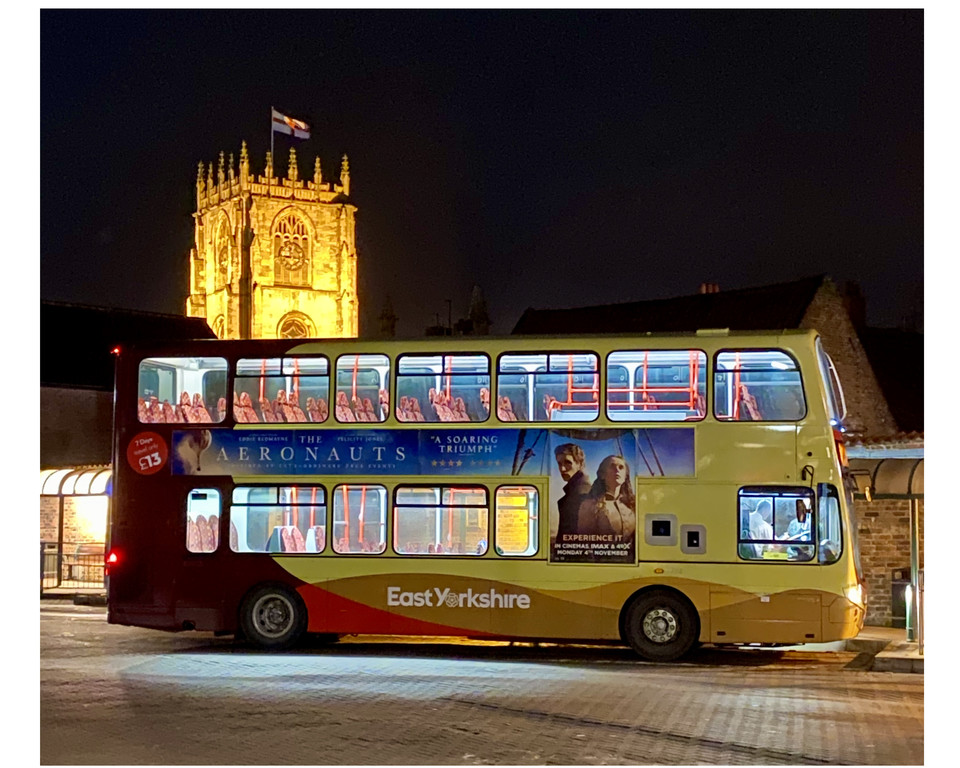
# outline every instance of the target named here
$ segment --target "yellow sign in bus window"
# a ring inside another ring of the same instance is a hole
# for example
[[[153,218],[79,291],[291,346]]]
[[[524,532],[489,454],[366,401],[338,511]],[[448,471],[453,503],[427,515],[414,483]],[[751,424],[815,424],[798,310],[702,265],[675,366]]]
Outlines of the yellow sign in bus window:
[[[531,487],[508,487],[498,489],[496,504],[496,545],[498,553],[502,555],[531,555],[536,553],[537,531],[537,490]]]

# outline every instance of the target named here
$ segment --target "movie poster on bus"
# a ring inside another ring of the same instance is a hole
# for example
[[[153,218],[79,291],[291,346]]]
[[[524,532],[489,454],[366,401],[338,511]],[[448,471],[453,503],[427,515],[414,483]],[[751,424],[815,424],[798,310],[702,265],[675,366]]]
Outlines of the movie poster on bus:
[[[171,470],[174,475],[401,475],[420,473],[417,432],[398,430],[203,430],[177,431],[173,432]]]
[[[419,452],[421,474],[430,475],[539,476],[549,474],[548,430],[540,428],[518,429],[450,429],[424,430],[420,432]]]
[[[693,476],[695,470],[694,429],[662,430],[640,429],[605,430],[556,430],[550,432],[549,451],[554,461],[550,471],[550,490],[551,560],[558,562],[593,562],[626,563],[635,562],[638,519],[635,497],[635,478]]]

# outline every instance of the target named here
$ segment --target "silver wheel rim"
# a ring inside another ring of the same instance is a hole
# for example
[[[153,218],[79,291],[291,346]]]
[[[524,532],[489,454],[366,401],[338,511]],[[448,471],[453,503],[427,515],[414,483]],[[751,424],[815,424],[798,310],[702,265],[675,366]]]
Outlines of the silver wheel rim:
[[[648,612],[643,619],[642,626],[645,637],[652,642],[660,644],[667,643],[675,639],[679,630],[677,618],[668,610],[661,608],[657,608]]]
[[[292,603],[287,597],[277,594],[270,594],[259,598],[254,605],[252,611],[252,619],[257,632],[266,638],[277,639],[288,633],[294,624],[295,611]]]

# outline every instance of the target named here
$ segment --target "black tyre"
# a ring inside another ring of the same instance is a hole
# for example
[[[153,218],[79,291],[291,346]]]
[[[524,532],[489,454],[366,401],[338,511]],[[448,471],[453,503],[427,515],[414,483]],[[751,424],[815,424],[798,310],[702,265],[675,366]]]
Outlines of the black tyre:
[[[666,662],[677,660],[690,651],[698,640],[700,631],[698,614],[687,599],[676,593],[664,590],[657,590],[644,593],[635,598],[626,611],[623,624],[623,635],[631,647],[643,658],[651,661]]]
[[[307,612],[301,598],[291,589],[282,585],[264,585],[250,592],[242,603],[240,611],[240,624],[244,635],[249,642],[263,649],[280,650],[292,647],[302,636],[307,626]]]

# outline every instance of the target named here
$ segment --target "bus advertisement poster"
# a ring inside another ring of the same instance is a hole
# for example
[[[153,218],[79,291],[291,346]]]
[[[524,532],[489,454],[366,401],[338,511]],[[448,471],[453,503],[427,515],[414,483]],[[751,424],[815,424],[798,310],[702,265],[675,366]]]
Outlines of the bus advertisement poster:
[[[635,561],[637,520],[634,487],[635,478],[694,476],[695,469],[694,431],[691,427],[670,429],[574,430],[558,430],[550,432],[550,453],[554,459],[550,472],[550,492],[551,560],[558,562],[599,562],[622,563]]]
[[[171,473],[175,475],[357,475],[419,475],[550,476],[560,482],[554,447],[570,440],[583,447],[591,471],[608,452],[626,457],[633,477],[635,465],[640,476],[659,477],[692,476],[694,471],[693,428],[649,429],[552,430],[533,428],[529,429],[361,430],[224,430],[212,429],[174,430],[171,448]]]

